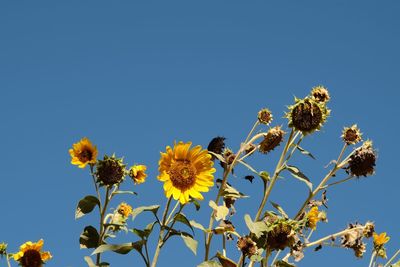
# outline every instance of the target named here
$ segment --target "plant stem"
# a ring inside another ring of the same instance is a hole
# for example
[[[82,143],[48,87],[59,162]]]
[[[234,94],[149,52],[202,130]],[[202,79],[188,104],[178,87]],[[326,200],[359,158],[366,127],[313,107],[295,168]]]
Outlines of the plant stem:
[[[309,247],[321,244],[322,243],[327,240],[336,238],[337,237],[341,236],[350,232],[352,232],[356,230],[360,230],[364,229],[364,226],[359,226],[361,227],[350,228],[352,229],[346,229],[337,233],[330,235],[324,237],[320,239],[313,242],[312,242],[305,244],[305,247]]]
[[[99,188],[96,182],[96,178],[94,172],[94,165],[90,164],[90,172],[92,177],[96,192],[98,200],[99,200],[100,207],[102,206],[101,202],[101,198],[99,190]]]
[[[173,227],[176,222],[175,217],[174,220],[172,222],[171,226],[169,227],[167,232],[163,238],[163,242],[161,246],[162,247],[165,243],[168,238],[170,233],[173,228]],[[179,202],[178,200],[177,203],[174,208],[171,212],[169,218],[168,220],[167,218],[165,225],[167,225],[169,224],[171,215],[175,212],[174,211],[178,205],[176,205],[180,203]],[[184,204],[180,206],[178,213],[180,213],[185,205],[186,204]]]
[[[10,267],[11,267],[11,265],[9,259],[9,255],[6,251],[5,255],[6,255],[7,266]]]
[[[226,184],[227,179],[240,155],[244,150],[246,147],[248,143],[251,143],[264,135],[262,134],[258,134],[253,137],[250,141],[249,140],[251,136],[259,124],[259,121],[257,120],[248,134],[243,144],[242,143],[232,162],[228,167],[224,169],[223,177],[220,188],[217,194],[215,202],[218,205],[220,198],[221,197]],[[206,234],[205,241],[205,256],[204,260],[207,261],[209,257],[209,253],[212,237],[213,236],[212,232]],[[214,221],[213,211],[210,216],[209,225],[208,229],[212,230]]]
[[[100,214],[100,226],[99,237],[98,246],[100,246],[102,244],[104,235],[104,217],[107,210],[107,207],[110,200],[109,195],[110,188],[107,185],[106,190],[106,192],[104,200],[105,200],[104,206],[102,208]],[[100,263],[101,257],[101,253],[98,253],[96,256],[96,265],[99,265]]]
[[[373,265],[374,260],[376,256],[376,251],[373,251],[373,252],[370,259],[369,267],[372,267]]]
[[[281,250],[277,251],[277,252],[271,263],[271,266],[275,266],[274,265],[279,256],[282,251],[283,250]]]
[[[226,241],[225,234],[220,235],[222,236],[222,242],[223,252],[223,256],[226,257]]]
[[[279,160],[276,166],[273,177],[272,177],[270,182],[267,188],[264,192],[264,195],[262,200],[255,217],[254,220],[255,222],[259,220],[261,216],[263,210],[274,185],[279,175],[282,170],[282,168],[287,152],[289,148],[293,142],[297,137],[299,133],[298,131],[295,136],[294,134],[295,130],[291,129],[290,135],[282,152]],[[243,255],[242,255],[239,260],[239,261],[237,265],[240,266],[244,261]]]
[[[388,267],[391,262],[400,254],[400,249],[398,250],[397,251],[388,261],[383,267]]]
[[[324,188],[327,188],[332,186],[335,185],[343,183],[347,181],[355,178],[355,176],[350,176],[346,178],[338,181],[336,182],[331,183],[325,186]]]
[[[341,159],[345,151],[348,146],[349,145],[345,144],[342,149],[339,155],[334,167],[332,169],[323,179],[314,191],[310,193],[306,200],[304,202],[302,206],[297,213],[295,217],[296,220],[301,214],[306,207],[311,199],[313,199],[318,192],[323,189],[325,185],[332,176],[340,169],[345,165],[346,161],[340,162]]]
[[[172,198],[172,195],[168,200],[165,208],[164,211],[162,219],[162,222],[160,226],[160,231],[157,245],[156,250],[154,254],[152,262],[151,267],[155,267],[157,263],[159,255],[163,242],[163,236],[165,228],[165,224],[167,215]]]

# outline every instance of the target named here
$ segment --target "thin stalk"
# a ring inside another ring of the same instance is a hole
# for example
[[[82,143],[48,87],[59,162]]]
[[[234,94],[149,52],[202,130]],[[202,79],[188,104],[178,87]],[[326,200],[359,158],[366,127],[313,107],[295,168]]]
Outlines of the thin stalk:
[[[334,185],[340,184],[348,181],[349,180],[353,179],[356,177],[354,176],[350,176],[346,178],[338,181],[336,182],[331,183],[325,186],[324,188],[326,188],[330,187]]]
[[[9,259],[9,254],[7,253],[5,253],[6,257],[7,265],[8,267],[12,267],[11,266]]]
[[[271,266],[275,266],[274,265],[279,256],[282,251],[283,250],[278,250],[276,253],[276,254],[271,263]]]
[[[373,263],[375,259],[376,255],[376,251],[373,251],[373,252],[370,259],[369,267],[372,267],[373,265]]]
[[[171,219],[171,217],[172,217],[180,202],[178,201],[177,201],[174,207],[170,213],[167,219],[166,220],[166,225],[168,225]],[[181,207],[180,211],[182,209]]]
[[[157,264],[158,259],[162,244],[163,244],[163,236],[165,228],[165,224],[169,208],[172,199],[172,195],[168,200],[164,211],[163,213],[162,222],[160,226],[160,231],[157,245],[156,250],[154,254],[152,262],[151,267],[155,267]]]
[[[277,164],[272,178],[266,190],[264,191],[264,195],[262,200],[255,217],[254,220],[255,222],[259,220],[261,216],[263,210],[266,204],[273,187],[279,175],[282,170],[282,167],[287,153],[289,148],[293,142],[297,137],[299,133],[294,134],[295,132],[292,128],[290,134],[279,160]],[[242,255],[239,260],[238,264],[237,265],[239,266],[244,263],[244,259],[243,255]]]
[[[344,230],[331,235],[326,236],[313,242],[312,242],[305,244],[305,247],[309,247],[313,246],[318,245],[326,241],[327,240],[334,239],[340,236],[344,236],[343,235],[356,230],[360,230],[364,229],[364,226],[360,226],[362,227],[357,227],[349,229],[346,229]]]
[[[400,249],[398,250],[397,251],[388,261],[383,267],[388,267],[391,262],[400,254]]]
[[[161,247],[165,244],[166,240],[170,237],[169,235],[171,231],[172,230],[174,225],[176,222],[175,218],[172,222],[171,226],[169,227],[167,232],[163,238],[163,242],[161,246]],[[177,205],[179,202],[178,200],[177,203],[174,208],[171,212],[171,213],[169,217],[170,218],[173,213],[174,213],[174,209],[176,209]],[[178,213],[180,213],[185,205],[186,204],[182,205],[181,205],[179,210]],[[168,220],[167,218],[165,225],[168,225],[169,223],[169,219]]]
[[[225,234],[220,235],[222,236],[222,246],[223,256],[226,257],[226,241]]]
[[[102,244],[104,235],[104,218],[107,208],[109,201],[109,193],[110,189],[107,185],[105,197],[105,201],[104,205],[101,210],[100,215],[100,235],[98,243],[98,247],[99,246]],[[99,265],[101,260],[101,253],[98,253],[96,257],[96,264]],[[97,185],[96,186],[97,188]]]
[[[101,198],[98,185],[97,186],[96,178],[94,172],[94,165],[90,164],[90,172],[92,177],[96,192],[98,200],[99,200],[100,206],[100,207],[102,206],[101,202]]]
[[[227,179],[240,155],[244,150],[248,143],[252,143],[259,138],[263,136],[263,134],[258,134],[252,137],[250,141],[249,140],[255,130],[259,124],[258,120],[257,120],[248,134],[244,142],[240,147],[235,157],[230,165],[224,170],[223,177],[220,188],[217,194],[215,202],[218,205],[221,196],[226,184]],[[206,234],[205,243],[205,255],[204,260],[207,261],[209,257],[209,253],[211,242],[213,236],[212,232]],[[214,221],[214,217],[211,213],[210,217],[208,230],[213,228]]]
[[[348,146],[349,145],[345,144],[342,149],[334,166],[323,179],[314,191],[311,193],[309,195],[297,213],[295,217],[296,220],[301,214],[306,207],[310,200],[314,198],[317,193],[324,188],[325,185],[332,176],[339,170],[343,167],[346,162],[346,160],[345,160],[341,162],[340,161],[345,151]]]
[[[146,262],[146,266],[149,267],[150,267],[150,260],[148,251],[147,240],[146,241],[144,244],[146,259],[147,259]]]

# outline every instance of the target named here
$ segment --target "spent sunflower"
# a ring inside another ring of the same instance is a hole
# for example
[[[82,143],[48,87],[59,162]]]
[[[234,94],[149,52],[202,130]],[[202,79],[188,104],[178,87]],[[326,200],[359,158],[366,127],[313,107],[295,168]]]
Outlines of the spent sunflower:
[[[131,167],[129,171],[129,176],[131,177],[135,184],[139,184],[144,183],[147,176],[148,175],[144,172],[148,169],[147,168],[145,165],[135,165]]]
[[[44,243],[42,239],[35,243],[29,241],[20,246],[20,251],[14,254],[13,257],[14,260],[19,262],[19,264],[23,267],[40,267],[44,265],[42,264],[52,258],[52,255],[48,252],[42,252],[43,243]]]
[[[85,168],[87,164],[95,164],[98,153],[96,146],[94,146],[88,138],[84,137],[79,142],[75,143],[71,149],[69,149],[69,153],[72,159],[71,160],[71,164],[76,165],[80,168]]]
[[[208,192],[210,187],[214,185],[213,178],[214,180],[213,174],[215,171],[211,157],[207,150],[203,150],[201,146],[197,146],[190,148],[192,144],[191,142],[186,143],[180,142],[175,144],[173,148],[167,145],[165,153],[161,152],[161,157],[159,161],[159,174],[158,179],[164,183],[164,191],[167,198],[173,196],[174,200],[179,200],[182,205],[190,201],[190,197],[201,200],[204,198],[200,192]]]

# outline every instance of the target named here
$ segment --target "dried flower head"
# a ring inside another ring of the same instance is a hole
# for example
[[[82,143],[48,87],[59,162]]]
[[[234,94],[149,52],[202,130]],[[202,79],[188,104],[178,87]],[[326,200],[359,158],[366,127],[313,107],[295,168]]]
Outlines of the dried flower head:
[[[129,171],[129,176],[131,177],[135,184],[139,184],[144,183],[147,176],[148,175],[144,172],[148,169],[147,168],[145,165],[135,165],[131,167]]]
[[[363,231],[363,233],[364,237],[369,238],[371,238],[375,232],[375,227],[374,223],[370,222],[367,222],[365,225],[365,227]]]
[[[216,136],[218,137],[213,138],[210,142],[207,148],[207,150],[212,152],[216,154],[222,154],[223,151],[225,147],[225,142],[226,138],[224,137]],[[215,156],[213,155],[212,154],[212,158],[213,162],[215,160]]]
[[[278,146],[279,146],[283,139],[285,133],[281,128],[281,126],[277,126],[272,128],[271,128],[264,137],[264,138],[259,145],[259,151],[262,153],[267,153],[271,151]]]
[[[35,243],[29,241],[20,246],[20,248],[19,252],[14,254],[13,257],[14,260],[19,262],[19,264],[23,267],[42,267],[44,262],[45,262],[52,258],[52,255],[48,252],[42,252],[43,243],[44,243],[42,239]]]
[[[248,144],[247,144],[244,150],[244,151],[246,155],[250,155],[254,153],[257,148],[256,145],[250,143]]]
[[[224,169],[228,166],[232,164],[236,156],[231,149],[227,148],[225,148],[222,154],[223,158],[226,163],[222,162],[220,162],[220,164]]]
[[[259,123],[263,124],[268,125],[272,122],[273,118],[272,114],[270,110],[266,108],[262,109],[258,112],[258,119]]]
[[[295,242],[295,233],[291,225],[283,221],[277,223],[273,229],[267,234],[267,243],[268,249],[272,250],[270,251],[277,250],[283,250],[287,247],[291,247]]]
[[[245,237],[240,237],[237,242],[237,246],[240,251],[246,256],[250,257],[257,254],[257,250],[258,250],[256,243],[248,236],[243,236]]]
[[[123,159],[121,158],[116,158],[115,155],[114,155],[110,157],[106,155],[105,155],[103,159],[98,161],[96,166],[96,170],[95,174],[97,178],[97,181],[104,185],[108,185],[106,186],[117,184],[123,181],[126,171],[125,167],[127,166],[123,164]]]
[[[296,130],[301,131],[304,135],[312,133],[315,131],[320,129],[325,122],[330,112],[323,103],[315,101],[314,99],[308,97],[304,99],[295,99],[295,104],[289,107],[289,112],[285,115],[289,120],[289,127],[292,127]]]
[[[356,257],[362,257],[362,256],[365,251],[365,245],[362,241],[363,237],[363,226],[357,223],[355,224],[350,224],[347,229],[349,230],[348,232],[341,237],[341,244],[343,247],[352,249],[354,252]]]
[[[345,127],[341,136],[345,143],[348,145],[356,144],[362,140],[362,134],[356,124],[355,124],[350,127]]]
[[[175,144],[173,148],[169,146],[166,147],[166,153],[162,152],[159,162],[159,173],[158,180],[164,182],[164,191],[167,198],[173,196],[174,200],[179,200],[182,205],[189,202],[191,198],[203,200],[202,192],[208,192],[210,187],[214,186],[214,178],[213,174],[216,170],[213,167],[213,162],[210,155],[207,150],[203,150],[201,146],[197,146],[190,148],[192,144],[191,142],[186,143],[180,142]]]
[[[316,101],[318,102],[325,103],[329,101],[330,99],[329,93],[327,89],[324,86],[320,85],[319,86],[313,87],[311,93],[312,98]]]
[[[366,176],[374,174],[374,170],[376,159],[376,153],[372,146],[372,141],[365,141],[361,147],[357,148],[355,152],[351,155],[348,164],[345,171],[353,176]]]
[[[96,163],[96,161],[98,153],[96,146],[94,146],[88,138],[84,137],[79,142],[75,143],[71,149],[69,149],[69,153],[71,157],[71,164],[76,165],[80,168],[85,168],[87,164],[92,164],[92,165]]]

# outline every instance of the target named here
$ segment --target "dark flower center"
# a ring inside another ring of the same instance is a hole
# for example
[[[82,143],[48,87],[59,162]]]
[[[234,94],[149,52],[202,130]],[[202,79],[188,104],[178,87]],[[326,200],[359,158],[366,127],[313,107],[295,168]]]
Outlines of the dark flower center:
[[[24,254],[24,256],[20,259],[20,263],[22,267],[41,267],[42,265],[42,261],[41,257],[40,252],[39,252],[35,250],[27,250]]]
[[[173,163],[170,170],[169,169],[168,173],[172,182],[174,186],[182,191],[184,191],[191,188],[195,183],[196,179],[196,170],[194,166],[187,160],[180,160]]]
[[[82,162],[86,162],[91,160],[92,158],[92,151],[86,148],[78,155],[80,156],[78,156],[80,161]]]
[[[124,168],[120,165],[118,161],[113,159],[109,159],[107,160],[101,161],[97,169],[97,176],[101,182],[102,181],[105,185],[111,185],[120,182],[124,175]]]
[[[292,113],[292,120],[293,126],[297,129],[301,131],[312,131],[318,128],[323,119],[323,115],[321,110],[319,106],[314,103],[310,103],[308,100],[303,103],[298,104],[293,110]]]

